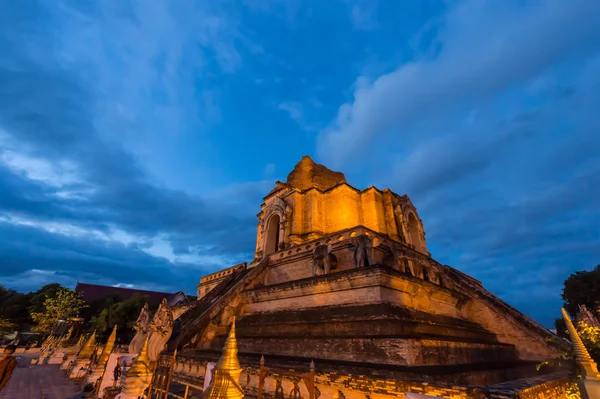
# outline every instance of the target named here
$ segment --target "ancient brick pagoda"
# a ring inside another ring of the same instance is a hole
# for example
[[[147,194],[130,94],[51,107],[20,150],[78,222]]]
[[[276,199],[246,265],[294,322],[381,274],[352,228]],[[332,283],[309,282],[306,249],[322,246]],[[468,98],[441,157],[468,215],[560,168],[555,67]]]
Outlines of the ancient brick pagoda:
[[[550,369],[544,375],[534,369],[538,362],[559,356],[562,349],[548,341],[554,334],[485,290],[480,282],[451,267],[437,263],[427,250],[423,223],[409,197],[373,187],[360,190],[348,184],[344,175],[317,164],[310,157],[303,157],[284,182],[279,182],[265,198],[259,214],[255,258],[250,264],[240,264],[202,278],[198,288],[198,302],[177,319],[167,349],[178,349],[174,378],[183,381],[203,381],[207,362],[218,359],[232,320],[235,316],[240,362],[244,370],[240,382],[247,396],[256,396],[261,373],[259,363],[262,355],[270,373],[263,385],[266,393],[285,392],[286,398],[293,391],[308,399],[310,395],[296,377],[285,376],[291,369],[306,373],[313,360],[316,392],[325,397],[403,396],[406,391],[442,397],[483,397],[512,389],[554,397],[549,392],[561,392],[566,381],[560,371]]]

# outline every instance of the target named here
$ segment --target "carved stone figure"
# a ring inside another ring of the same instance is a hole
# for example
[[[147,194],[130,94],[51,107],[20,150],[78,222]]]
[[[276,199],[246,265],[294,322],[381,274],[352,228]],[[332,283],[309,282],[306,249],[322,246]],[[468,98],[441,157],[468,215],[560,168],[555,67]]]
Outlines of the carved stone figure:
[[[131,353],[139,353],[143,344],[148,331],[149,323],[151,317],[148,304],[146,303],[141,310],[137,320],[133,327],[136,333],[129,345],[128,352]]]
[[[160,353],[171,336],[173,329],[173,315],[171,310],[169,307],[165,298],[164,297],[152,320],[148,328],[149,339],[148,348],[148,355],[151,361],[155,361],[158,360]]]
[[[332,245],[326,245],[324,244],[317,246],[313,252],[312,265],[312,270],[313,276],[324,274],[329,274],[331,270],[331,260],[329,256],[332,250]]]
[[[406,254],[402,249],[392,245],[391,247],[391,251],[394,262],[393,267],[403,273],[406,273],[407,258]]]
[[[394,210],[394,216],[396,224],[397,232],[399,241],[403,243],[406,243],[406,238],[405,236],[403,227],[405,223],[404,220],[404,216],[402,212],[402,209],[400,205],[397,205]]]
[[[354,237],[351,241],[351,244],[354,248],[354,255],[355,267],[364,267],[373,264],[372,255],[373,242],[371,240],[367,235],[362,235]]]

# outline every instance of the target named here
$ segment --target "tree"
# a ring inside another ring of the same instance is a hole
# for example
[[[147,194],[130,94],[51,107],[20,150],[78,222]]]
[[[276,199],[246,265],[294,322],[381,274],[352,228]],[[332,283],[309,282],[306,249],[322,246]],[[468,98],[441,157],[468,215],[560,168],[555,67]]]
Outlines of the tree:
[[[28,313],[27,308],[29,304],[29,300],[28,295],[7,289],[0,285],[0,318],[8,319],[16,325],[15,328],[19,330],[23,330],[27,328],[30,323],[29,313]]]
[[[567,338],[568,340],[568,333],[566,324],[563,318],[556,318],[554,322],[554,325],[556,330],[556,334],[561,337],[563,338]]]
[[[600,328],[590,325],[584,322],[579,321],[576,326],[578,333],[590,355],[596,362],[600,362]]]
[[[595,309],[600,303],[600,265],[597,265],[592,271],[581,271],[571,274],[564,283],[563,292],[561,296],[564,301],[565,308],[571,315],[575,315],[579,312],[578,305],[585,305],[590,309]]]
[[[1,316],[0,317],[0,333],[10,332],[14,330],[17,326],[16,324]]]
[[[48,297],[52,297],[56,296],[57,292],[64,288],[60,284],[56,283],[51,283],[44,286],[37,291],[28,294],[28,309],[29,313],[34,312],[44,312],[44,302]]]
[[[61,288],[55,292],[55,296],[47,296],[43,303],[43,310],[39,312],[33,311],[29,314],[36,325],[32,330],[39,332],[49,334],[59,325],[59,323],[79,314],[80,310],[88,305],[82,300],[81,300],[78,293],[67,288]]]
[[[99,334],[107,331],[116,325],[119,337],[125,341],[131,339],[133,335],[133,326],[144,304],[149,298],[136,294],[127,300],[120,300],[112,296],[108,296],[98,301],[93,306],[95,307],[102,303],[105,307],[101,309],[96,308],[96,312],[90,317],[90,324]]]
[[[107,331],[109,327],[108,314],[109,316],[109,310],[105,308],[100,311],[100,312],[91,318],[90,323],[95,331],[99,334],[101,334]]]

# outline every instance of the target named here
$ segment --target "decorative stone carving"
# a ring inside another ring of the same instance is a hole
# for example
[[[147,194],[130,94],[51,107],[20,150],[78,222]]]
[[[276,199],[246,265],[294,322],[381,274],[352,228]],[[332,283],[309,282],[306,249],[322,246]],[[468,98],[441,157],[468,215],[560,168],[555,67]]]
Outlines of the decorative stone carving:
[[[133,327],[136,332],[135,336],[131,341],[129,345],[128,352],[131,353],[139,353],[146,337],[151,317],[148,304],[145,303]]]
[[[152,320],[149,326],[148,331],[149,338],[148,355],[151,361],[155,361],[158,360],[160,354],[171,335],[173,328],[173,317],[171,309],[169,307],[165,298],[164,297]]]
[[[276,385],[274,397],[276,399],[285,399],[282,384],[281,378],[276,380]]]
[[[391,249],[392,256],[394,260],[394,267],[398,270],[403,273],[406,273],[407,256],[405,252],[400,248],[392,244]]]
[[[354,254],[355,268],[364,267],[373,264],[372,255],[373,241],[372,243],[371,238],[366,235],[362,235],[351,238],[351,244],[354,248]]]
[[[331,270],[331,260],[329,255],[332,250],[332,245],[327,245],[323,244],[316,247],[313,252],[312,265],[312,270],[313,276],[324,274],[329,274]]]
[[[395,221],[396,223],[396,228],[400,242],[405,243],[406,243],[406,239],[404,231],[405,224],[404,217],[401,206],[397,205],[394,210]]]
[[[261,221],[261,225],[263,232],[263,238],[264,236],[264,232],[267,227],[267,223],[273,214],[278,214],[280,218],[280,224],[286,220],[286,209],[289,208],[285,202],[279,197],[274,197],[269,203],[266,211],[264,216]]]
[[[290,399],[302,399],[301,393],[298,383],[299,385],[299,380],[297,379],[293,379],[293,387],[290,393],[289,398]]]

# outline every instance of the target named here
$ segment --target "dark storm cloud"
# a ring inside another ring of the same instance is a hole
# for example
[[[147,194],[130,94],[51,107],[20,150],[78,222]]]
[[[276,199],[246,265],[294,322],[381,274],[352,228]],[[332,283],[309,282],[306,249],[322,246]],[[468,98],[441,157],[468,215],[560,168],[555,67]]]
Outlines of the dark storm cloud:
[[[201,245],[205,248],[194,253],[202,255],[213,255],[215,250],[226,259],[252,255],[253,247],[254,213],[241,212],[218,198],[203,199],[163,187],[152,181],[138,160],[117,141],[108,139],[97,127],[100,113],[93,65],[85,65],[94,60],[84,58],[68,61],[69,54],[64,54],[60,47],[60,19],[53,16],[60,11],[43,2],[2,5],[0,15],[0,47],[3,53],[0,62],[0,139],[0,155],[17,154],[33,159],[42,160],[55,167],[66,161],[72,164],[77,182],[55,185],[33,179],[25,172],[0,164],[0,214],[5,222],[0,224],[2,267],[0,274],[7,277],[23,274],[32,269],[53,271],[56,276],[77,273],[122,282],[147,285],[152,283],[175,288],[183,283],[176,278],[178,271],[166,260],[148,255],[135,245],[127,245],[116,242],[107,243],[96,237],[54,234],[42,231],[42,223],[63,223],[89,231],[109,232],[114,228],[135,236],[151,238],[159,235],[172,243],[174,255],[191,254],[190,246]],[[260,203],[260,196],[246,194],[242,200]],[[202,267],[207,271],[224,265],[206,263]],[[79,11],[71,10],[73,19],[80,18]],[[194,286],[187,277],[186,289]],[[75,191],[78,195],[60,195]],[[141,244],[146,250],[152,244]],[[194,280],[203,272],[197,271]]]
[[[451,135],[419,143],[406,159],[396,165],[397,188],[409,193],[419,208],[434,257],[455,266],[483,281],[485,287],[550,327],[553,316],[559,317],[560,295],[563,281],[574,271],[589,269],[600,263],[600,158],[597,151],[600,146],[600,120],[596,111],[600,101],[598,76],[588,73],[597,67],[599,58],[591,57],[583,65],[572,71],[574,87],[565,90],[563,86],[551,86],[541,91],[534,106],[498,123],[493,114],[482,115],[467,127],[458,127]]]

